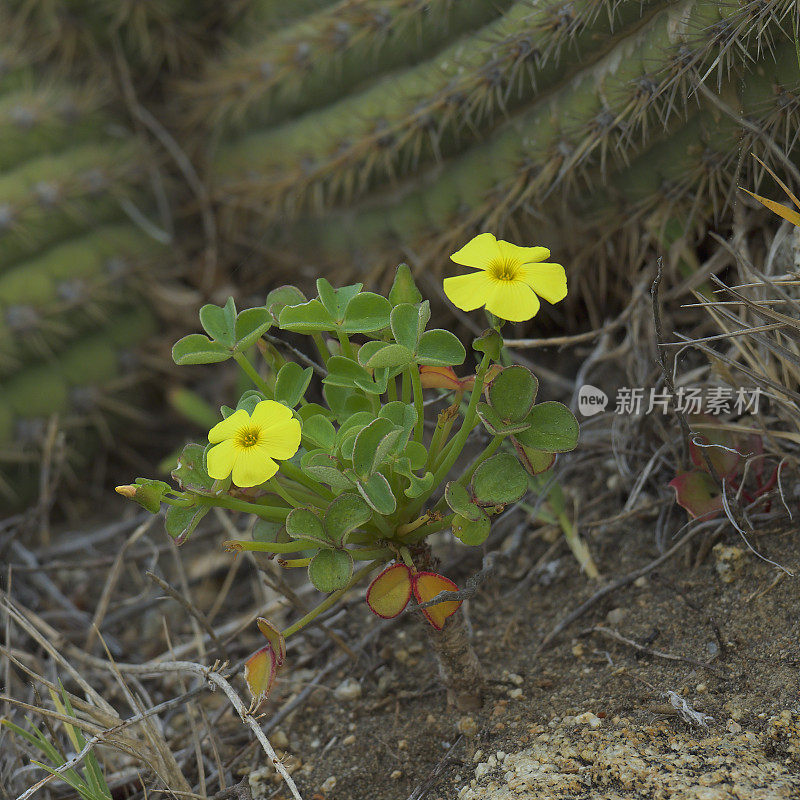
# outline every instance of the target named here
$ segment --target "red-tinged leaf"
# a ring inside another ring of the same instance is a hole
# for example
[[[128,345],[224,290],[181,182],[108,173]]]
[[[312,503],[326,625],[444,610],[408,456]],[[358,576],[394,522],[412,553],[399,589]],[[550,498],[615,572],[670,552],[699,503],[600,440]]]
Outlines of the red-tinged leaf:
[[[549,453],[531,448],[521,444],[512,436],[510,439],[515,449],[519,461],[529,474],[533,476],[540,474],[548,470],[554,464],[556,457],[555,453]]]
[[[452,391],[463,390],[462,382],[451,367],[421,366],[420,371],[421,384],[423,388],[437,388]]]
[[[423,388],[439,388],[451,391],[469,391],[474,387],[476,375],[470,375],[459,379],[452,367],[420,366],[420,372],[421,384]],[[484,381],[485,387],[490,384],[503,368],[499,365],[493,363],[487,371]]]
[[[265,618],[258,617],[257,622],[258,628],[268,641],[274,652],[277,667],[283,666],[286,656],[286,645],[284,637],[280,630]]]
[[[420,603],[427,602],[443,591],[457,591],[458,587],[453,581],[436,573],[430,572],[421,572],[414,575],[413,582],[413,590],[416,600]],[[436,630],[442,629],[448,617],[455,613],[461,605],[461,601],[445,601],[421,610]]]
[[[668,485],[675,490],[677,503],[689,512],[692,517],[696,518],[708,516],[712,516],[722,510],[723,502],[717,486],[709,474],[698,470],[679,473]]]
[[[366,601],[371,611],[378,616],[386,619],[395,617],[401,613],[406,606],[410,598],[412,590],[412,578],[410,569],[404,563],[396,563],[384,569],[372,582],[366,591]]]
[[[733,433],[719,428],[702,426],[702,432],[690,442],[690,456],[695,468],[707,472],[707,465],[703,453],[708,456],[709,460],[720,477],[730,478],[738,472],[742,458],[736,446],[736,439]]]
[[[269,695],[274,684],[277,672],[277,660],[271,646],[269,644],[251,655],[245,662],[245,679],[253,699],[254,706],[258,707]]]

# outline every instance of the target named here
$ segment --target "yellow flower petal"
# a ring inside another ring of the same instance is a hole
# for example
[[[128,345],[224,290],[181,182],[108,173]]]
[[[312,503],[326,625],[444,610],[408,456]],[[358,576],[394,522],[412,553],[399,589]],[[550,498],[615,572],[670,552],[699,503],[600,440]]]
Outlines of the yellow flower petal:
[[[208,438],[210,443],[215,444],[231,437],[235,435],[239,428],[248,423],[249,417],[246,411],[239,409],[225,419],[218,423],[209,431]]]
[[[486,305],[487,310],[504,320],[515,322],[528,320],[535,316],[540,307],[539,299],[530,287],[521,281],[495,281],[492,295],[487,298]]]
[[[502,257],[509,261],[515,261],[521,264],[533,263],[542,261],[550,256],[550,250],[544,247],[539,246],[531,247],[521,247],[511,243],[499,239],[497,243],[501,253]]]
[[[521,279],[539,295],[550,303],[555,303],[564,299],[567,294],[567,279],[563,265],[551,263],[537,263],[535,264],[526,264],[521,268],[524,272]]]
[[[216,480],[221,480],[228,477],[233,469],[238,453],[238,449],[232,439],[227,439],[208,450],[207,457],[207,470],[210,477]]]
[[[295,455],[299,447],[301,439],[301,426],[298,420],[290,416],[289,420],[281,419],[262,425],[260,431],[259,447],[263,447],[265,451],[273,458],[284,460],[288,459]]]
[[[246,488],[260,485],[277,473],[278,467],[277,463],[270,458],[265,447],[260,445],[259,446],[246,449],[238,449],[235,462],[233,466],[232,479],[234,484],[242,488]]]
[[[495,283],[485,272],[476,272],[466,275],[446,278],[443,282],[444,293],[455,306],[464,311],[472,311],[484,305],[488,297],[493,290]]]
[[[291,409],[281,403],[270,400],[266,400],[258,403],[255,407],[250,418],[253,425],[260,427],[270,425],[277,421],[286,421],[292,418],[293,415]]]
[[[493,234],[489,233],[482,233],[475,237],[457,252],[451,255],[451,259],[456,263],[482,270],[486,269],[491,261],[498,259],[501,255],[498,243]]]

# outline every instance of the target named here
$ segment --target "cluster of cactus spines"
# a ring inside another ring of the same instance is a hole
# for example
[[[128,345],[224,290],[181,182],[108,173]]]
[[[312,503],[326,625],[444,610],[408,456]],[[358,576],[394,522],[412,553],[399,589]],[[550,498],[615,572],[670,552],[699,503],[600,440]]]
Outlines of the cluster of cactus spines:
[[[365,263],[379,253],[407,242],[410,251],[436,257],[473,230],[500,230],[535,217],[538,228],[563,204],[598,191],[652,142],[665,147],[698,108],[721,113],[699,87],[704,82],[715,93],[729,94],[734,109],[746,102],[748,113],[764,114],[763,124],[785,131],[792,127],[786,97],[798,83],[798,70],[792,37],[785,24],[796,5],[792,0],[750,3],[740,7],[688,0],[655,7],[641,22],[617,33],[606,49],[588,55],[580,70],[548,91],[537,90],[531,102],[496,130],[487,130],[487,140],[467,148],[464,153],[444,163],[433,180],[422,169],[412,173],[388,198],[380,195],[362,207],[339,209],[288,228],[291,239],[310,242],[317,252],[341,251],[352,261],[353,251],[365,253]],[[263,207],[263,199],[284,193],[282,208],[307,206],[308,180],[276,186],[268,173],[259,180],[242,181],[242,197],[232,199],[232,206]],[[697,175],[695,149],[672,148],[671,171],[686,165],[679,195],[699,188],[722,200],[718,186],[691,183],[690,176]],[[738,142],[721,131],[720,151],[729,155],[739,153]],[[354,178],[343,169],[330,175],[330,186],[349,186]],[[217,179],[227,190],[240,174],[227,167]],[[617,188],[621,196],[641,202],[623,176]],[[230,152],[241,145],[234,143],[219,156],[219,164],[230,165]],[[714,199],[697,210],[705,220],[713,214]],[[737,100],[738,81],[744,78],[745,94]],[[360,131],[360,117],[352,113],[352,128]],[[314,176],[314,159],[305,165],[308,174]],[[654,202],[662,194],[653,186],[650,197]],[[783,93],[774,94],[772,84],[783,87]],[[250,150],[251,163],[256,161],[255,149]],[[754,91],[763,101],[754,105]],[[343,139],[347,125],[339,130]]]
[[[448,41],[497,17],[513,0],[491,0],[460,5],[452,0],[347,0],[332,5],[291,25],[271,31],[261,39],[211,63],[203,75],[177,89],[184,98],[186,116],[191,125],[211,123],[228,131],[238,128],[248,129],[267,124],[272,125],[286,118],[332,102],[356,86],[381,74],[415,63]],[[415,97],[406,100],[426,103],[436,92],[436,86],[430,86],[427,92],[417,84]],[[391,94],[404,95],[403,87],[395,86]],[[488,41],[479,45],[484,48],[493,44]]]
[[[157,78],[163,70],[176,73],[191,66],[196,68],[216,36],[216,28],[234,13],[238,3],[218,3],[212,0],[38,0],[7,0],[4,21],[10,40],[21,42],[34,61],[50,63],[84,76],[96,74],[97,70],[107,71],[116,56],[120,56],[142,85]]]
[[[583,0],[538,7],[526,0],[513,4],[502,17],[453,43],[433,58],[403,72],[387,76],[383,81],[328,107],[283,125],[253,132],[219,150],[214,172],[223,176],[219,188],[220,197],[241,194],[271,204],[276,210],[296,212],[352,201],[385,179],[396,179],[420,169],[428,161],[445,157],[475,141],[476,134],[536,97],[541,96],[611,48],[614,38],[627,34],[668,0],[648,0],[643,3],[614,0]]]

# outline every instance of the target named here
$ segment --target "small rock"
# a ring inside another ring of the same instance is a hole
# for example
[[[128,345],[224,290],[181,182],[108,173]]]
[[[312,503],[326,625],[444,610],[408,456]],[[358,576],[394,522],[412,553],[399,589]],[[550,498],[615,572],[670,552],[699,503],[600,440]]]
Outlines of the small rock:
[[[395,651],[395,659],[402,664],[408,661],[409,657],[409,653],[406,649],[402,649],[402,648]]]
[[[582,657],[585,653],[585,646],[581,643],[577,643],[572,646],[571,651],[574,657],[578,658]]]
[[[348,746],[352,745],[356,742],[356,738],[354,734],[349,734],[348,736],[343,739],[343,745]]]
[[[513,683],[517,686],[521,686],[525,680],[521,676],[515,673],[508,673],[508,680]]]
[[[404,739],[400,739],[402,740],[399,740],[397,746],[398,750],[403,751],[408,749],[408,741]]]
[[[276,749],[287,750],[289,746],[289,740],[287,735],[282,729],[278,728],[274,732],[269,738],[271,743]]]
[[[633,585],[637,588],[645,588],[648,584],[648,580],[647,576],[641,576],[635,580]]]
[[[615,608],[610,610],[606,616],[606,619],[608,623],[613,625],[617,625],[621,623],[625,617],[627,613],[626,609],[620,608]]]
[[[743,548],[736,546],[728,546],[721,543],[714,546],[712,551],[715,558],[715,568],[721,580],[725,583],[730,583],[734,581],[743,568],[745,552]]]
[[[330,776],[322,783],[321,788],[324,794],[330,793],[335,787],[337,783],[337,778],[334,776]]]
[[[508,694],[509,698],[514,699],[520,699],[523,695],[523,690],[520,688],[509,689]]]
[[[742,731],[742,726],[738,723],[733,720],[734,719],[729,719],[726,725],[726,729],[729,733],[734,734],[740,734]]]
[[[362,694],[362,689],[359,682],[352,678],[347,678],[334,690],[334,695],[339,701],[348,702],[356,700],[360,698]]]
[[[465,716],[460,718],[456,726],[457,731],[468,738],[472,738],[477,734],[478,728],[477,724],[474,718],[470,716]]]
[[[599,728],[602,724],[602,719],[591,712],[587,711],[575,717],[575,724],[580,725],[587,725],[592,728]]]
[[[401,770],[395,770],[390,774],[390,778],[394,780],[397,780],[401,778],[403,774]]]
[[[708,689],[707,684],[705,683],[700,683],[695,687],[695,691],[699,694],[702,694],[707,693]]]

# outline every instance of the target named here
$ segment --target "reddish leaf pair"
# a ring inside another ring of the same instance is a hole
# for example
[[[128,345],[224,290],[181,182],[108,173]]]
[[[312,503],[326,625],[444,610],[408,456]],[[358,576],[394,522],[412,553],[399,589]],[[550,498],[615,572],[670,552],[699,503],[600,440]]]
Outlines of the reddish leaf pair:
[[[286,650],[285,639],[279,630],[267,620],[259,617],[257,621],[259,629],[268,641],[267,645],[251,655],[245,663],[245,679],[253,699],[253,704],[256,708],[268,698],[276,679],[278,669],[283,666],[286,656]]]
[[[443,591],[457,591],[457,585],[447,578],[436,573],[413,571],[403,563],[395,563],[384,569],[371,583],[366,594],[366,601],[372,612],[383,618],[393,618],[400,614],[409,602],[412,592],[418,603],[427,602]],[[442,629],[448,617],[455,613],[461,605],[461,601],[445,601],[421,610],[428,620],[437,631]]]

